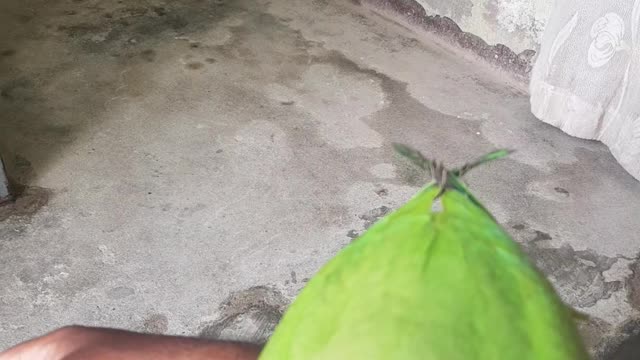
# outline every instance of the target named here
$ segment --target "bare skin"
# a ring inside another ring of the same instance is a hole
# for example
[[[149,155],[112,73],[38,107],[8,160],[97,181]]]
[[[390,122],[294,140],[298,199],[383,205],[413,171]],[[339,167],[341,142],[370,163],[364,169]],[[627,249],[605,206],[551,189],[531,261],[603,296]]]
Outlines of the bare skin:
[[[71,326],[59,329],[43,336],[20,344],[0,354],[0,360],[91,360],[95,359],[108,360],[112,359],[131,360],[163,360],[167,359],[186,360],[198,360],[202,359],[217,360],[257,360],[261,347],[255,345],[232,342],[218,341],[209,341],[191,338],[143,334],[111,329]]]

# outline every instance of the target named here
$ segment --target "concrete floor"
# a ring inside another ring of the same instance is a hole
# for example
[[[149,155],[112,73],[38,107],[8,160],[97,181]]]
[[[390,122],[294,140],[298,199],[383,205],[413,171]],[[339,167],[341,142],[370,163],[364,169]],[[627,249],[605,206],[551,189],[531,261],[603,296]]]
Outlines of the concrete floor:
[[[285,0],[72,1],[6,0],[0,6],[0,142],[12,176],[26,186],[22,199],[0,212],[0,349],[60,325],[73,323],[120,327],[151,332],[264,340],[289,301],[320,266],[372,222],[410,198],[426,179],[394,155],[390,145],[394,141],[410,144],[453,165],[502,146],[519,150],[514,156],[473,172],[467,179],[475,193],[535,259],[569,303],[593,317],[583,327],[591,348],[599,351],[640,328],[634,320],[640,308],[640,273],[636,255],[640,246],[640,184],[619,167],[602,144],[569,137],[531,117],[525,93],[442,46],[358,6],[324,1]]]

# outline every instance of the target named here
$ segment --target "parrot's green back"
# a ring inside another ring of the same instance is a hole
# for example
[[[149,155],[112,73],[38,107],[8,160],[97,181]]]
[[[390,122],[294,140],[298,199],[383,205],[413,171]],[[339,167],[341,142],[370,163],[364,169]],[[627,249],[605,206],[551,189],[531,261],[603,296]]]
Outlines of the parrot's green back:
[[[433,183],[396,211],[380,221],[323,267],[302,291],[287,312],[260,356],[261,360],[367,359],[482,360],[517,359],[563,360],[588,359],[568,308],[564,305],[545,278],[535,269],[516,244],[460,183],[458,188],[441,192],[441,187]],[[442,203],[440,211],[433,211],[432,206],[438,194]]]

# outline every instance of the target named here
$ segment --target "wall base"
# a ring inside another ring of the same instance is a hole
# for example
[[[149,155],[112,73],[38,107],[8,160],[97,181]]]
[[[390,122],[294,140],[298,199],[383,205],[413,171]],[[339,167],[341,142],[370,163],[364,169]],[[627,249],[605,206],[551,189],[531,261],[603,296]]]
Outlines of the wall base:
[[[519,80],[528,82],[529,77],[536,51],[529,49],[517,54],[508,47],[502,44],[490,45],[481,38],[471,33],[463,31],[453,20],[447,17],[436,15],[432,16],[427,14],[424,8],[416,0],[352,0],[359,4],[364,4],[385,12],[391,12],[410,24],[440,37],[446,41],[449,41],[455,45],[470,51],[485,61],[514,75]]]

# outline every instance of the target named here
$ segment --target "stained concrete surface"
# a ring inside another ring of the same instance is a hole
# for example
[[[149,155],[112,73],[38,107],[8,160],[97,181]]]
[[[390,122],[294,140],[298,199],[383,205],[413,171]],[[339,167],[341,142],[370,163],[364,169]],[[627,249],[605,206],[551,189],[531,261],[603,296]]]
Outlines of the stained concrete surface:
[[[572,138],[530,116],[526,93],[424,36],[381,18],[367,8],[341,2],[185,0],[179,2],[74,0],[57,2],[10,0],[0,4],[0,141],[11,177],[25,187],[21,199],[0,214],[0,348],[68,323],[111,326],[158,333],[264,340],[289,302],[316,270],[374,221],[405,202],[427,179],[392,153],[391,141],[408,143],[447,163],[457,164],[500,146],[519,150],[511,158],[474,171],[467,179],[472,189],[548,275],[567,302],[592,316],[582,327],[592,351],[604,354],[623,338],[637,332],[640,286],[637,261],[640,205],[640,184],[624,171],[601,144]]]

